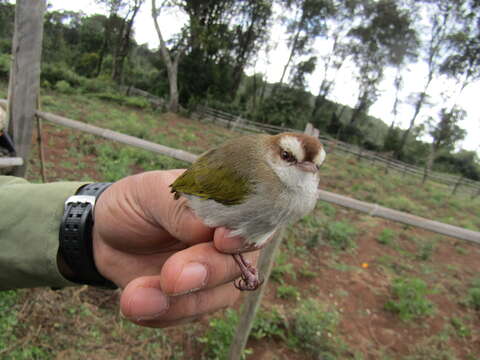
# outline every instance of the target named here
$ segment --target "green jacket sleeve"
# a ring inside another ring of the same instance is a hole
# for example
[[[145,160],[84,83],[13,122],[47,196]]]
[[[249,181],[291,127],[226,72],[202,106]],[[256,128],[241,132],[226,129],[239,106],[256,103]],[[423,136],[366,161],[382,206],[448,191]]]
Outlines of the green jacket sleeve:
[[[59,241],[58,237],[59,229],[64,207],[64,201],[70,196],[74,194],[79,187],[85,184],[84,182],[62,182],[43,184],[31,184],[24,179],[7,176],[0,176],[0,290],[29,287],[49,286],[56,287],[75,285],[62,277],[58,270],[56,259]]]

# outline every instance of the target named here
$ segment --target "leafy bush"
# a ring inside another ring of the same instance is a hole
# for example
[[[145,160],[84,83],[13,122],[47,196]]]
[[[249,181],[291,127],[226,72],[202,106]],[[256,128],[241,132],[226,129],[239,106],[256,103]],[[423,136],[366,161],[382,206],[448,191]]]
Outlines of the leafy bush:
[[[0,54],[0,79],[7,80],[9,79],[9,75],[11,60],[11,55],[7,54]]]
[[[425,261],[430,259],[434,251],[435,247],[435,243],[431,241],[429,241],[420,244],[419,251],[415,257],[419,260]]]
[[[393,241],[396,235],[394,231],[390,229],[384,229],[379,235],[377,238],[377,240],[380,244],[387,245],[391,244]]]
[[[150,102],[146,98],[140,97],[130,97],[114,93],[108,92],[101,92],[94,95],[96,97],[100,99],[110,101],[118,104],[142,109],[150,106]]]
[[[391,288],[393,299],[389,300],[385,305],[385,309],[396,314],[403,320],[410,320],[429,315],[433,313],[434,309],[433,303],[426,298],[427,294],[431,293],[425,282],[417,278],[406,279],[408,278],[398,278],[393,281]]]
[[[299,290],[295,287],[290,285],[284,284],[282,284],[277,287],[276,293],[277,291],[277,297],[282,299],[289,300],[299,300],[300,298],[300,294]]]
[[[212,319],[209,323],[210,327],[204,336],[199,338],[198,341],[205,345],[204,350],[204,355],[207,359],[218,360],[228,359],[229,349],[233,339],[238,322],[238,314],[232,309],[225,310],[225,316]],[[245,350],[242,358],[250,352]]]
[[[51,84],[55,84],[60,81],[65,81],[71,86],[75,88],[81,86],[85,83],[87,79],[77,74],[72,70],[67,67],[66,65],[60,64],[44,63],[42,66],[41,78],[41,82],[47,81]]]
[[[331,246],[338,250],[345,250],[356,247],[356,244],[354,238],[358,231],[350,224],[345,222],[340,221],[338,222],[332,222],[328,223],[325,229],[325,235]]]
[[[295,280],[296,278],[296,274],[292,263],[289,262],[287,254],[283,252],[278,252],[275,261],[275,265],[272,270],[270,276],[271,279],[279,283],[284,283],[284,278],[288,275]]]
[[[467,304],[472,308],[476,310],[480,310],[480,278],[476,278],[478,279],[473,280],[471,286],[468,291],[467,300]]]
[[[340,357],[344,351],[345,346],[335,335],[340,318],[339,313],[335,310],[330,309],[313,299],[308,299],[301,302],[294,312],[294,317],[293,324],[290,335],[288,339],[290,346],[304,350],[317,359],[336,359]]]
[[[267,310],[262,308],[257,313],[253,324],[251,332],[251,336],[258,340],[264,338],[279,338],[285,340],[285,320],[278,310],[274,308]]]
[[[99,78],[96,78],[92,79],[86,79],[84,83],[81,87],[81,92],[84,93],[98,93],[103,92],[105,93],[113,91],[114,86],[110,81],[103,79]]]
[[[69,83],[63,80],[62,80],[55,83],[55,89],[60,92],[66,94],[70,94],[74,93],[74,89],[71,87]]]

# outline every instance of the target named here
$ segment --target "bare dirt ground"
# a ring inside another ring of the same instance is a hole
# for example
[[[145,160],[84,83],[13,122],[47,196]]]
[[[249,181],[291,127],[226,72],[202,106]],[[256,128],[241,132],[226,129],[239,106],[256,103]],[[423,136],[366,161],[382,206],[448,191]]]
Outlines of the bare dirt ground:
[[[306,252],[301,250],[309,233],[301,223],[294,225],[281,249],[296,270],[305,268],[316,274],[311,276],[284,274],[285,284],[295,287],[302,298],[312,297],[335,308],[342,315],[337,335],[347,344],[349,351],[344,358],[383,359],[480,359],[480,313],[467,306],[464,301],[472,279],[480,275],[480,246],[364,215],[340,208],[335,208],[335,214],[327,221],[346,221],[355,225],[357,232],[355,238],[356,248],[345,251],[333,250],[323,237],[314,248]],[[86,287],[56,291],[45,289],[22,290],[19,297],[17,323],[11,327],[17,340],[7,349],[0,350],[0,358],[10,359],[11,352],[27,345],[39,350],[39,355],[30,358],[83,359],[141,359],[200,358],[205,349],[195,340],[207,331],[211,315],[198,323],[164,330],[144,330],[121,319],[117,309],[118,293]],[[47,180],[77,180],[80,173],[82,179],[103,180],[94,147],[107,141],[98,138],[90,139],[86,142],[73,130],[43,124]],[[393,279],[400,276],[421,278],[435,291],[427,296],[435,306],[434,314],[412,321],[401,321],[397,315],[385,310],[385,304],[392,296],[390,285]],[[292,347],[280,338],[265,338],[260,340],[250,339],[247,347],[254,351],[248,359],[306,359],[309,355]],[[286,317],[286,327],[298,300],[278,298],[279,282],[270,281],[263,302],[263,309],[276,308]],[[180,124],[196,127],[198,121],[168,114],[154,131],[162,132],[166,129],[167,136],[176,136],[175,128]],[[347,176],[341,181],[334,175],[326,175],[321,185],[325,189],[349,194],[348,188],[359,180]],[[202,125],[196,136],[179,143],[200,149],[208,149],[210,125]],[[30,164],[28,178],[38,180],[40,170],[35,137],[34,150]],[[396,233],[395,246],[388,246],[377,241],[378,236],[386,227]],[[359,165],[355,160],[341,163],[341,156],[331,156],[337,163],[335,167],[355,167]],[[462,335],[452,323],[453,318],[459,319],[469,331]],[[90,146],[93,150],[79,153],[72,149],[72,141],[77,147]],[[423,243],[431,240],[433,248],[422,257]],[[141,167],[132,165],[131,172],[143,171]],[[408,193],[409,189],[405,186],[394,191]],[[363,178],[362,182],[373,182],[375,179]],[[317,209],[315,215],[322,216],[322,209]]]

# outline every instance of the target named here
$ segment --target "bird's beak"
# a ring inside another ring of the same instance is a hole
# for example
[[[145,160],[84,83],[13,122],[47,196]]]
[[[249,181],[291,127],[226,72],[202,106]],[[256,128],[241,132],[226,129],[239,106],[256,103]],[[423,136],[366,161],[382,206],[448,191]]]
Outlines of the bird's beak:
[[[306,172],[316,173],[318,171],[318,167],[312,162],[308,161],[304,161],[297,164],[298,167],[302,170]]]

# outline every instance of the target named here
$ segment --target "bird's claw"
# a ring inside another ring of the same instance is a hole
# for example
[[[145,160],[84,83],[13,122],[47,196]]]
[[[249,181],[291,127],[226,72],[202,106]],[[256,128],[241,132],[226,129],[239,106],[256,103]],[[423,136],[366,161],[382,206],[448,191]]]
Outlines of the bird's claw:
[[[234,282],[234,286],[238,289],[242,291],[252,291],[256,290],[263,284],[264,280],[259,279],[258,273],[257,269],[246,260],[245,260],[241,254],[235,254],[233,256],[239,267],[241,271],[241,278],[235,281]]]

